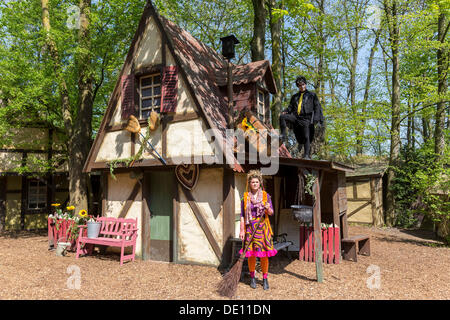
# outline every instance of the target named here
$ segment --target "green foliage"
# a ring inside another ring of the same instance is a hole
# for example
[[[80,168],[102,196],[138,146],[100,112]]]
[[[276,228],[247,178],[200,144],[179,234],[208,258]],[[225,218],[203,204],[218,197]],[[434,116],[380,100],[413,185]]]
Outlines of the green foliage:
[[[403,227],[411,227],[415,225],[417,216],[420,214],[427,216],[433,221],[439,223],[447,223],[450,219],[450,203],[449,199],[450,187],[450,168],[448,164],[450,163],[450,148],[447,147],[442,157],[437,157],[434,153],[434,147],[432,143],[427,143],[421,148],[414,150],[409,150],[403,149],[401,153],[401,163],[396,169],[396,178],[393,187],[395,191],[397,208],[397,218],[396,225]]]
[[[42,25],[42,12],[40,1],[31,1],[10,1],[0,4],[0,77],[2,81],[0,91],[0,99],[3,103],[0,111],[0,145],[8,145],[9,137],[3,135],[15,127],[20,128],[26,124],[30,126],[39,123],[64,130],[59,89],[53,63],[45,46],[45,35]],[[91,6],[90,23],[90,44],[91,68],[84,75],[94,75],[93,135],[97,132],[111,93],[135,32],[146,1],[142,0],[112,0],[108,1],[93,1]],[[49,5],[50,11],[51,35],[56,43],[62,66],[60,71],[67,84],[71,106],[71,116],[76,119],[79,103],[78,80],[78,61],[81,54],[85,53],[79,43],[78,29],[69,27],[72,13],[69,9],[75,3],[65,0],[50,0]],[[63,140],[68,140],[67,133]]]

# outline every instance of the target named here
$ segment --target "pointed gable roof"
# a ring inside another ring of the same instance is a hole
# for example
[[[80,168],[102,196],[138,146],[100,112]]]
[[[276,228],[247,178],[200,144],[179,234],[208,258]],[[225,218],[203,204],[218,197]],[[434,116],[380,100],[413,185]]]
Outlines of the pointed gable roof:
[[[108,104],[108,108],[103,118],[98,134],[95,139],[84,168],[85,173],[91,171],[91,164],[96,152],[104,136],[105,129],[110,120],[113,113],[113,109],[120,95],[120,82],[121,76],[127,74],[131,68],[133,58],[142,40],[144,31],[152,16],[176,63],[180,66],[179,70],[181,75],[186,81],[188,89],[196,104],[200,113],[210,128],[218,130],[223,137],[223,152],[228,164],[236,171],[240,172],[244,171],[234,156],[233,151],[233,139],[227,138],[226,132],[227,126],[227,103],[219,88],[220,85],[217,80],[217,73],[226,70],[227,62],[221,55],[195,38],[189,33],[161,15],[157,12],[151,1],[148,1],[145,8],[125,61]],[[245,76],[246,71],[250,67],[252,71],[251,78],[256,81],[264,76],[273,80],[270,64],[266,59],[262,61],[241,66],[236,66],[236,75],[240,77],[237,80],[251,82]],[[281,156],[292,157],[283,144],[279,151]]]

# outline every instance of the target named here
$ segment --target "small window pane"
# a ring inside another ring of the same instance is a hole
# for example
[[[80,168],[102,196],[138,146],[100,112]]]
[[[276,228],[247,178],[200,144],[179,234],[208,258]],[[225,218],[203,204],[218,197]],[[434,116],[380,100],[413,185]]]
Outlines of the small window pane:
[[[145,110],[147,111],[142,111],[142,118],[148,118],[150,116],[151,110]]]
[[[148,108],[152,106],[152,99],[144,99],[146,100],[142,100],[142,109]]]
[[[158,108],[161,104],[161,98],[155,98],[154,101],[153,105],[156,106],[158,106]]]
[[[150,97],[152,94],[152,88],[146,88],[148,89],[143,89],[142,92],[142,97]]]
[[[146,77],[148,78],[143,78],[141,82],[141,86],[148,86],[152,84],[152,78],[150,77]]]
[[[264,101],[264,96],[262,92],[259,92],[259,101],[262,102]]]
[[[155,87],[153,89],[153,95],[158,96],[156,95],[161,95],[161,87],[159,86]]]
[[[156,84],[160,84],[161,83],[161,79],[160,75],[158,75],[154,77],[154,79],[153,83]]]

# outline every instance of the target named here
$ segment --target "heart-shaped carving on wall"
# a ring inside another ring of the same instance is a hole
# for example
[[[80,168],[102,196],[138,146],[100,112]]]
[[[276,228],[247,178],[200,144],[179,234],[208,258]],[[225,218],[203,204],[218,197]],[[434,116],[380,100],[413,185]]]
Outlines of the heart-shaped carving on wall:
[[[175,169],[175,173],[178,180],[182,186],[189,190],[191,190],[196,186],[199,176],[199,171],[200,169],[198,164],[179,164]]]

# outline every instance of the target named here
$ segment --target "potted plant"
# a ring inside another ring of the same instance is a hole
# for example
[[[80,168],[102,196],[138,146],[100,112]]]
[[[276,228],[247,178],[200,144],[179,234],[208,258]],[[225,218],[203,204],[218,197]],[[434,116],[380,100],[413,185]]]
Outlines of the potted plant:
[[[88,221],[87,222],[87,237],[90,238],[97,238],[99,234],[101,226],[101,222],[97,222],[92,216],[90,216]]]
[[[79,234],[79,225],[85,225],[89,218],[86,210],[80,210],[78,214],[74,214],[75,206],[70,206],[66,207],[66,211],[64,212],[60,204],[52,204],[53,207],[55,207],[55,215],[49,214],[49,224],[51,220],[54,229],[53,233],[55,238],[55,242],[61,238],[63,238],[66,240],[63,242],[71,244],[69,250],[72,251],[76,248],[76,241]]]

